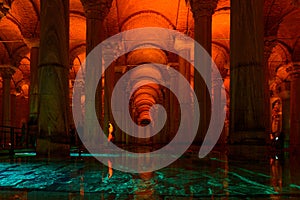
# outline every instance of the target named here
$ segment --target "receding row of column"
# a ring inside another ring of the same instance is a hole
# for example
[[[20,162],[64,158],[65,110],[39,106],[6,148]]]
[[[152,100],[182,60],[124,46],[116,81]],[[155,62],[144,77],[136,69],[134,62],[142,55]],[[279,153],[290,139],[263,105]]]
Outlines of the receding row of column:
[[[40,49],[36,44],[31,46],[31,77],[30,100],[30,122],[37,125],[38,120],[38,135],[37,152],[42,155],[48,154],[61,155],[63,151],[67,156],[69,152],[68,140],[69,136],[68,74],[69,70],[68,58],[69,38],[69,2],[65,0],[41,1],[41,22]],[[231,55],[230,118],[230,138],[232,142],[255,139],[266,139],[268,130],[266,111],[270,109],[267,105],[268,99],[266,95],[267,80],[264,60],[263,25],[263,0],[251,0],[247,1],[231,0]],[[85,10],[87,23],[86,55],[101,42],[105,39],[103,22],[111,6],[112,0],[81,0]],[[210,55],[212,40],[212,16],[217,5],[218,0],[190,0],[195,23],[195,30],[194,35],[195,39]],[[300,144],[300,107],[297,103],[300,97],[300,86],[299,65],[296,61],[294,65],[291,87],[291,130],[290,141],[293,146]],[[205,136],[210,119],[211,105],[209,95],[207,91],[212,85],[206,85],[199,74],[195,72],[194,85],[200,107],[201,117],[196,141],[201,142]],[[105,72],[105,85],[103,89],[100,83],[96,96],[100,97],[96,101],[101,125],[106,129],[107,122],[112,120],[109,103],[114,81],[114,67]],[[1,73],[3,80],[3,125],[10,125],[10,81],[13,71],[6,67]],[[201,66],[204,59],[199,54],[199,49],[195,48],[195,65]],[[182,67],[178,69],[185,75],[190,73],[189,66],[184,61],[180,60]],[[94,97],[86,97],[86,108],[94,106],[88,106]],[[86,124],[85,130],[92,131],[90,124]],[[100,98],[104,90],[105,99]],[[250,23],[238,23],[245,20]],[[102,104],[108,109],[102,110]],[[211,74],[208,68],[207,74]],[[87,62],[87,71],[89,66]]]

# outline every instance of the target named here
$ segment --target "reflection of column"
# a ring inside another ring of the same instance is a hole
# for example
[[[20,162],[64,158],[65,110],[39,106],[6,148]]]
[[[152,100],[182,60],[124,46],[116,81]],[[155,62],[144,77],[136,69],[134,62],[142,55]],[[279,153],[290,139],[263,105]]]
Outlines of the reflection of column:
[[[231,0],[231,14],[230,47],[231,50],[230,57],[231,68],[230,73],[230,106],[231,110],[230,115],[230,138],[232,142],[240,142],[249,139],[256,139],[265,140],[266,138],[264,120],[264,83],[263,52],[263,35],[264,31],[263,27],[263,1],[259,0],[249,0],[245,1],[235,0]],[[247,23],[240,23],[242,22],[249,22]]]
[[[0,71],[3,81],[3,91],[2,108],[2,112],[3,110],[2,117],[2,124],[5,126],[10,126],[11,124],[11,103],[10,88],[11,90],[10,83],[11,79],[13,74],[14,74],[15,70],[14,70],[9,66],[2,66],[0,67]]]
[[[291,148],[299,148],[300,142],[300,106],[299,102],[300,96],[300,62],[295,62],[294,64],[293,62],[293,67],[291,80],[291,84],[290,103],[290,110],[291,114],[290,129],[290,142]]]
[[[39,39],[37,38],[32,38],[30,39],[26,39],[25,42],[30,49],[30,81],[29,100],[29,125],[32,126],[37,126],[38,122],[38,73],[38,69],[39,49]]]
[[[211,55],[212,39],[212,16],[217,5],[218,0],[191,0],[190,3],[194,18],[194,24],[195,29],[194,34],[194,39],[207,51],[209,55]],[[195,70],[194,79],[194,86],[198,101],[200,112],[200,122],[197,135],[195,139],[197,143],[198,142],[203,141],[209,124],[211,112],[210,114],[210,97],[207,91],[206,87],[211,88],[211,68],[205,69],[205,75],[203,76],[207,76],[208,84],[206,85],[204,81],[199,74]],[[204,55],[199,54],[199,49],[195,46],[195,52],[194,54],[195,66],[211,66],[210,62],[205,59]]]
[[[270,183],[273,188],[275,192],[280,193],[282,192],[282,167],[279,159],[277,155],[275,155],[275,158],[270,158],[270,163],[271,171],[270,169],[271,174]],[[273,196],[271,195],[271,197],[275,197]]]
[[[39,84],[39,107],[38,126],[39,134],[37,142],[37,154],[43,156],[48,155],[48,157],[57,156],[69,156],[69,136],[68,132],[69,91],[68,83],[69,65],[69,60],[68,56],[69,48],[69,0],[52,0],[50,1],[41,1],[41,14],[40,18],[41,24],[38,74]]]

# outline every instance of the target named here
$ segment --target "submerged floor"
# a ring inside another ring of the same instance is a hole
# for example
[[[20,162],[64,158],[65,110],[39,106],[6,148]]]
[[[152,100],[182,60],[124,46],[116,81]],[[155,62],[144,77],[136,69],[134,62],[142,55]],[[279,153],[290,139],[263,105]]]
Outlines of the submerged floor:
[[[288,152],[271,152],[267,147],[239,146],[232,146],[227,148],[213,151],[205,159],[199,159],[196,151],[191,150],[187,152],[178,160],[169,166],[153,173],[135,174],[127,173],[115,170],[111,171],[94,158],[86,155],[82,157],[72,154],[71,158],[66,160],[58,160],[38,159],[33,155],[19,154],[12,158],[2,157],[0,161],[0,199],[116,199],[230,199],[300,199],[300,181],[298,159],[294,160]]]

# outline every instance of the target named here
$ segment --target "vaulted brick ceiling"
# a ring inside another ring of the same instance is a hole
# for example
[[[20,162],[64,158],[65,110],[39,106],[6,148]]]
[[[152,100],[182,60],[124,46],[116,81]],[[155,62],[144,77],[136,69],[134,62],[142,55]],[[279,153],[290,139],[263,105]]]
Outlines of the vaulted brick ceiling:
[[[110,11],[105,21],[106,32],[108,36],[114,35],[120,31],[138,27],[149,26],[158,26],[175,29],[193,36],[193,19],[192,14],[185,0],[163,0],[159,1],[137,0],[114,0]],[[15,66],[22,58],[29,53],[29,49],[23,41],[23,38],[38,37],[40,24],[39,21],[39,15],[40,9],[39,0],[14,0],[9,14],[0,20],[0,40],[4,42],[0,42],[0,63],[4,64],[10,62]],[[265,36],[275,35],[291,50],[294,49],[297,41],[300,35],[300,9],[292,4],[293,0],[265,0],[264,17],[265,15]],[[83,8],[80,0],[70,0],[70,46],[71,58],[84,52],[85,38],[85,30],[86,28]],[[229,0],[219,0],[218,6],[213,17],[213,42],[229,49],[229,45],[230,5]]]

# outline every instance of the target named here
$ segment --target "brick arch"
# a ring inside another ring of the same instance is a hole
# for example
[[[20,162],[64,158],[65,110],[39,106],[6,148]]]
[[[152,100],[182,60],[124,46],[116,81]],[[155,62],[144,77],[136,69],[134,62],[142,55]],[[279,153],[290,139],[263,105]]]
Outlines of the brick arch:
[[[277,41],[277,45],[272,49],[272,52],[269,58],[268,63],[269,73],[270,75],[270,79],[274,79],[276,75],[277,71],[277,69],[281,66],[290,62],[291,62],[292,58],[291,50],[289,46],[287,45],[282,41]]]
[[[142,11],[134,13],[133,14],[128,16],[121,24],[120,26],[122,31],[129,30],[129,29],[150,26],[161,27],[165,28],[174,29],[176,28],[174,24],[166,17],[162,14],[153,10],[142,10]],[[148,24],[143,24],[143,23],[147,23]]]
[[[26,38],[38,37],[39,35],[39,30],[40,22],[39,24],[40,18],[40,5],[35,2],[32,0],[14,0],[12,6],[10,17],[9,17],[11,21],[15,21],[19,26],[19,28],[23,36]]]

